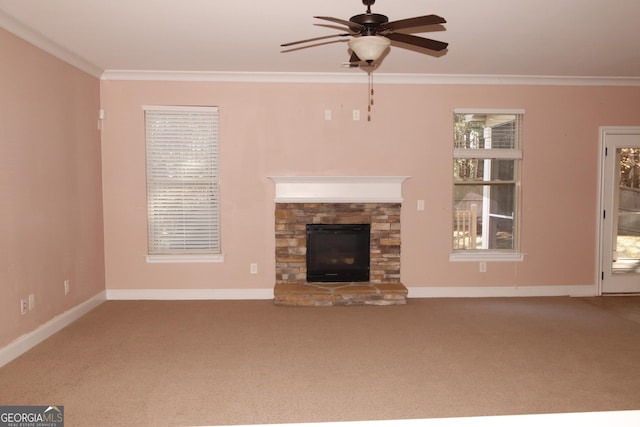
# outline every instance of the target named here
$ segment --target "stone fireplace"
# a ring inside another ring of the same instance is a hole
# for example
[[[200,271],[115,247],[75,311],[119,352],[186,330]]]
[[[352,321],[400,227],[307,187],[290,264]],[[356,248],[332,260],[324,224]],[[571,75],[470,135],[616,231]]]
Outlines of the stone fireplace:
[[[394,305],[406,303],[407,290],[400,281],[401,230],[400,226],[401,194],[401,184],[408,177],[272,177],[276,185],[275,231],[276,251],[276,282],[274,292],[274,302],[279,305],[309,306],[328,305]],[[369,281],[307,282],[307,227],[311,224],[366,224],[370,226]]]

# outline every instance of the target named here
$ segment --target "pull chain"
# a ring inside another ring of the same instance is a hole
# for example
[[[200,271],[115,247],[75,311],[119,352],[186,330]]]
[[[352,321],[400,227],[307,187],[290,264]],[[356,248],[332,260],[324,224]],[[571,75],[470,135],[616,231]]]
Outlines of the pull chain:
[[[374,103],[373,97],[374,93],[373,84],[373,73],[369,71],[369,93],[368,112],[367,121],[370,122],[371,120],[371,115],[372,107]]]

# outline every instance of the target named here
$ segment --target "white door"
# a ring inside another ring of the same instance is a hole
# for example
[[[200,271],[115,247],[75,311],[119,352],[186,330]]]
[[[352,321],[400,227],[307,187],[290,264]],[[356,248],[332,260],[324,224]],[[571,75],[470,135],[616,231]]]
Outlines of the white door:
[[[602,294],[613,293],[640,293],[640,127],[623,127],[621,128],[601,128],[602,166],[601,201],[602,207],[601,228],[601,290]]]

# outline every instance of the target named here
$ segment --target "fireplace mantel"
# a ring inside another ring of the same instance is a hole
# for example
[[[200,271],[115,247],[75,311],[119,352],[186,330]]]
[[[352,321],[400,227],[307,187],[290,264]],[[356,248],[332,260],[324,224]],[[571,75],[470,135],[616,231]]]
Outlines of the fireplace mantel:
[[[401,185],[409,176],[271,176],[270,178],[275,182],[276,190],[274,199],[276,203],[339,203],[343,202],[358,203],[402,203]]]

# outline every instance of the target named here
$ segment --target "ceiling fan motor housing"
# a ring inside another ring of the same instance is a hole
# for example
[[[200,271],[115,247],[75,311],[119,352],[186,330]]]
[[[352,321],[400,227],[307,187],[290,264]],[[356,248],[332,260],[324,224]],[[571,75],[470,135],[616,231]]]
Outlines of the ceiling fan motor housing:
[[[381,14],[369,13],[352,16],[349,21],[359,25],[360,26],[354,27],[349,27],[353,31],[365,35],[373,35],[377,33],[379,27],[389,21],[388,17]],[[363,30],[362,26],[366,27]]]

